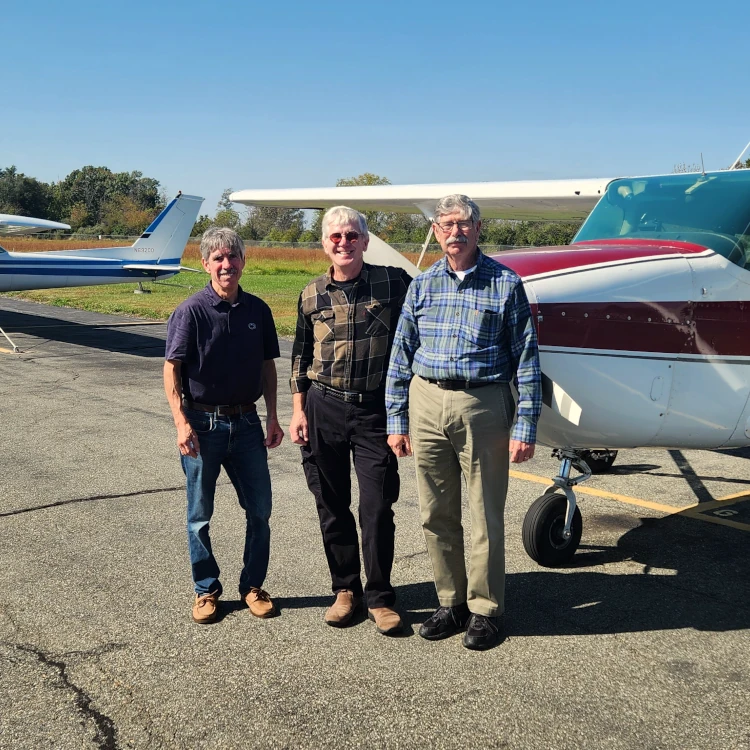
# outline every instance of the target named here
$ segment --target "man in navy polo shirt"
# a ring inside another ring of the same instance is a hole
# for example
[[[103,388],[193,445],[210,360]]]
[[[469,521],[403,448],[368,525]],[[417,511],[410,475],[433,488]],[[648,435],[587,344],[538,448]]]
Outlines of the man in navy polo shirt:
[[[235,488],[247,519],[242,571],[239,583],[240,596],[256,617],[273,617],[276,607],[262,586],[267,572],[270,544],[271,487],[266,448],[276,448],[284,438],[276,412],[277,380],[274,358],[279,356],[278,340],[270,308],[262,300],[241,290],[239,282],[245,263],[244,243],[237,233],[227,228],[211,228],[204,233],[200,247],[203,267],[212,277],[206,287],[179,305],[168,320],[164,385],[177,430],[177,442],[187,483],[187,525],[190,557],[196,596],[191,614],[196,623],[214,622],[218,612],[218,599],[222,592],[219,568],[212,551],[208,529],[214,506],[215,487],[222,465]],[[263,395],[267,411],[265,439],[254,402]]]

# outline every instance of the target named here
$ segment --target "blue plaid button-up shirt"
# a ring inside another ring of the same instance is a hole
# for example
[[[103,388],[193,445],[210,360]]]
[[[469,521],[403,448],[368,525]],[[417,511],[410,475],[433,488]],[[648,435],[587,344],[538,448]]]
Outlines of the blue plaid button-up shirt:
[[[476,268],[460,282],[445,257],[412,281],[405,299],[392,348],[386,386],[387,430],[389,434],[408,434],[408,388],[414,373],[424,378],[510,383],[516,381],[519,395],[516,421],[510,438],[533,444],[536,439],[536,426],[542,407],[541,375],[536,334],[529,305],[520,276],[479,251]]]

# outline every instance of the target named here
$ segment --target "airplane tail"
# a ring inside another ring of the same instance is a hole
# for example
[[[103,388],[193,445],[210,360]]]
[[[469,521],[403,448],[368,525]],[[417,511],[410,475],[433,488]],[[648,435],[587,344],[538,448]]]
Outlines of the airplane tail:
[[[126,260],[153,263],[160,265],[179,265],[186,244],[196,220],[203,201],[201,197],[179,194],[172,200],[145,230],[141,236],[131,247],[125,255],[119,256]]]
[[[413,278],[422,272],[406,258],[401,253],[371,232],[368,233],[370,238],[367,251],[364,260],[372,265],[392,266],[405,269]]]
[[[124,268],[142,267],[146,270],[155,270],[162,267],[179,270],[181,257],[203,201],[202,197],[179,194],[169,203],[130,247],[115,247],[84,250],[55,251],[55,257],[66,255],[70,256],[101,259],[115,259],[124,261],[128,264]]]

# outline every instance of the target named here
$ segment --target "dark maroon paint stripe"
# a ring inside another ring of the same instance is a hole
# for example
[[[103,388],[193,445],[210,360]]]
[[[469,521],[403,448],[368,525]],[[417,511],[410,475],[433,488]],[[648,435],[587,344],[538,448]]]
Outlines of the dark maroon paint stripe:
[[[572,348],[605,349],[619,351],[640,351],[654,353],[723,356],[750,356],[750,301],[730,301],[726,302],[648,302],[544,303],[532,306],[536,318],[540,345]]]
[[[569,246],[531,248],[501,252],[490,256],[510,268],[524,278],[540,274],[574,269],[601,263],[644,259],[677,253],[687,255],[705,252],[706,248],[696,244],[677,241],[666,242],[662,240],[610,240],[588,241]]]

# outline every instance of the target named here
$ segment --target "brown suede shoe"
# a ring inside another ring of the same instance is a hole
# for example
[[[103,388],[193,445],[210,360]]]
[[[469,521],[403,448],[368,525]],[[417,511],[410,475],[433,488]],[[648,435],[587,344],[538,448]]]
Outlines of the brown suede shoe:
[[[353,592],[348,590],[337,591],[335,603],[325,612],[324,621],[329,625],[335,627],[344,627],[352,618],[361,602],[360,598],[354,596]]]
[[[378,632],[385,635],[393,635],[401,633],[403,629],[403,624],[399,614],[393,609],[386,607],[368,609],[368,616],[370,620],[374,621]]]
[[[256,587],[251,589],[243,598],[251,613],[258,618],[268,618],[274,616],[277,612],[276,608],[270,596],[265,590]]]
[[[192,617],[195,622],[199,624],[207,624],[215,621],[218,614],[218,595],[214,593],[200,595],[196,595],[192,610]]]

